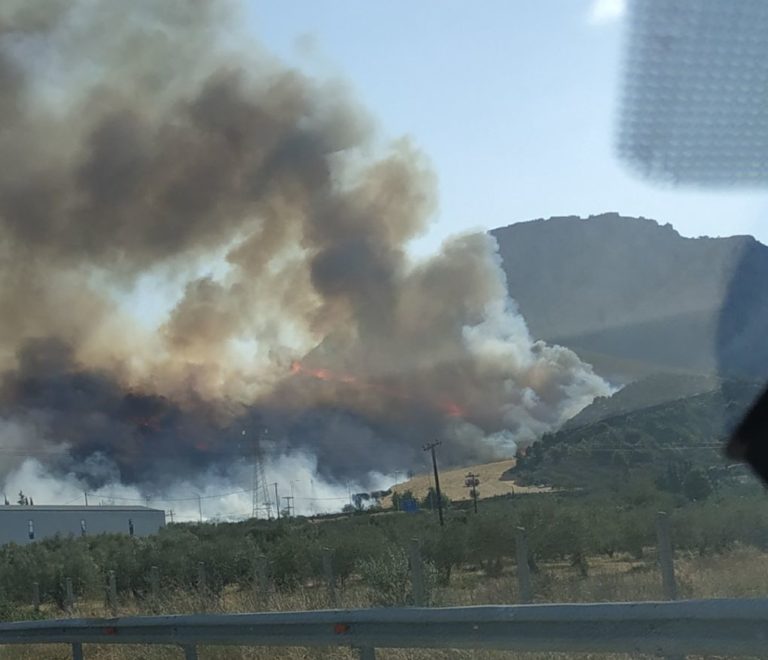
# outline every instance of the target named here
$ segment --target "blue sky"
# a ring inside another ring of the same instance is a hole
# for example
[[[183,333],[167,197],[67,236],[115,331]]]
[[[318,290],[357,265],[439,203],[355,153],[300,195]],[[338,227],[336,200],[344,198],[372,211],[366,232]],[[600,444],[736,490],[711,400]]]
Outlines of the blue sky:
[[[768,193],[714,192],[660,188],[635,178],[616,160],[613,149],[624,10],[623,0],[485,0],[481,4],[458,0],[391,0],[383,1],[343,0],[250,0],[247,17],[255,37],[281,58],[321,77],[341,77],[375,119],[384,137],[410,136],[428,156],[438,176],[440,207],[428,234],[414,245],[418,253],[431,251],[449,234],[470,229],[496,227],[527,219],[557,215],[586,215],[608,211],[644,216],[671,223],[686,236],[750,233],[768,243],[768,229],[763,221],[768,209]]]

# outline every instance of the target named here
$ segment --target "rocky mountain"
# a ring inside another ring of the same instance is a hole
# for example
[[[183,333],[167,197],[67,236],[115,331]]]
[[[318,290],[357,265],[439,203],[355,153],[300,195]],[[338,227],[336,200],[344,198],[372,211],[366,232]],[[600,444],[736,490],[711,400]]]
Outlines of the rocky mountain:
[[[511,292],[535,337],[569,346],[615,382],[623,383],[651,373],[666,372],[729,375],[761,379],[768,374],[768,248],[750,236],[683,238],[670,224],[662,225],[651,219],[624,217],[614,212],[586,218],[561,217],[523,222],[494,230]]]

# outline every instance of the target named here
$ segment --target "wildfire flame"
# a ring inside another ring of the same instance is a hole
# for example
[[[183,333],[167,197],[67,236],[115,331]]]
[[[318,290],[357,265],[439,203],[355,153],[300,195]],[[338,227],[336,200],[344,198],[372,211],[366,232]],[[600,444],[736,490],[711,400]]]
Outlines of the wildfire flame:
[[[305,366],[298,360],[291,361],[290,373],[294,375],[304,375],[319,380],[327,382],[334,382],[346,384],[353,384],[376,390],[387,396],[399,398],[409,398],[401,392],[397,392],[387,388],[369,383],[361,383],[359,379],[352,375],[348,374],[337,374],[325,368],[313,368]],[[459,418],[466,416],[466,410],[459,404],[453,401],[448,400],[444,400],[434,403],[435,407],[448,417]]]
[[[460,405],[455,402],[451,401],[447,401],[439,403],[439,407],[447,416],[452,417],[461,417],[465,416],[465,411]]]
[[[313,368],[307,367],[297,360],[293,360],[291,364],[290,370],[292,374],[300,374],[307,375],[319,380],[347,383],[357,383],[358,381],[354,376],[346,374],[336,374],[325,368]]]

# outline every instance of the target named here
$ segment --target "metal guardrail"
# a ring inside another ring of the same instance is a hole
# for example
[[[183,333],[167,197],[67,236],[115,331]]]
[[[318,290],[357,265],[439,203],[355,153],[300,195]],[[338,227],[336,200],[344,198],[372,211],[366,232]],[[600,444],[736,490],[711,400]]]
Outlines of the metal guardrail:
[[[724,599],[691,601],[588,604],[549,604],[439,608],[388,608],[242,614],[149,616],[108,619],[73,619],[0,623],[0,644],[71,644],[75,660],[83,659],[83,644],[181,645],[188,660],[197,659],[197,645],[245,645],[271,647],[347,646],[360,649],[362,660],[372,660],[375,648],[430,648],[497,649],[540,652],[607,652],[667,655],[765,655],[768,648],[768,599]]]

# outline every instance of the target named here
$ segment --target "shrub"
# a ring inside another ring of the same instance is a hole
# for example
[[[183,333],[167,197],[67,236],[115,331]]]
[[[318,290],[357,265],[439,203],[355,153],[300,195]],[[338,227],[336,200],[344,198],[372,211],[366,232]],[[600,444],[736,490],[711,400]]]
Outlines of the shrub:
[[[400,547],[388,547],[380,556],[360,560],[357,565],[357,569],[364,584],[368,587],[372,604],[380,606],[397,606],[413,604],[414,600],[413,595],[411,573],[407,553]],[[437,571],[431,562],[423,561],[425,598],[428,603],[436,580]]]

